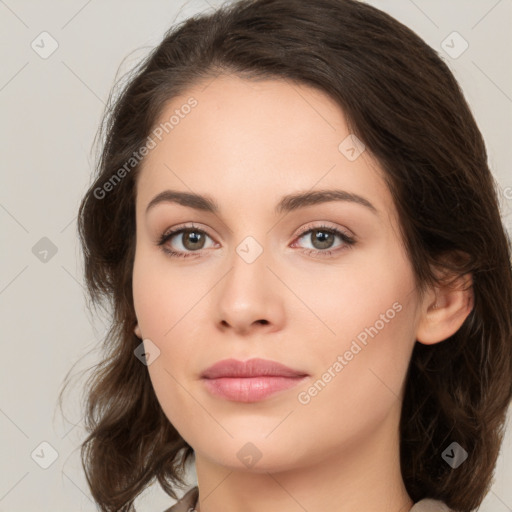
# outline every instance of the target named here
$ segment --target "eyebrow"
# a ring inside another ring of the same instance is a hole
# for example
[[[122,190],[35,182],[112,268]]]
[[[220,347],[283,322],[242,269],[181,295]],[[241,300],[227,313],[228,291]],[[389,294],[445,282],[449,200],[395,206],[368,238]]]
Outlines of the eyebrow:
[[[275,213],[278,214],[285,212],[289,212],[313,205],[327,202],[340,201],[355,203],[364,206],[374,213],[378,215],[378,211],[372,203],[365,198],[356,194],[341,190],[326,190],[310,191],[290,194],[283,197],[275,207]],[[216,214],[221,212],[217,202],[211,197],[188,192],[184,192],[172,190],[164,190],[153,198],[149,203],[146,209],[146,214],[159,203],[176,203],[188,207]]]

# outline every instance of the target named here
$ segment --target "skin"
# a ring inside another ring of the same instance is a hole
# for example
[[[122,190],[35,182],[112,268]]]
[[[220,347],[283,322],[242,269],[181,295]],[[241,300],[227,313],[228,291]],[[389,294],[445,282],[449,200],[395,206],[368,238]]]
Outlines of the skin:
[[[396,210],[378,164],[367,150],[351,162],[337,147],[350,134],[343,112],[333,100],[316,89],[279,80],[253,81],[225,75],[197,85],[167,104],[159,121],[165,121],[193,95],[199,103],[148,155],[138,176],[136,206],[137,241],[133,277],[134,304],[138,322],[134,333],[157,346],[161,353],[148,368],[155,393],[167,418],[194,449],[200,497],[197,509],[202,512],[335,510],[339,512],[407,512],[413,505],[402,480],[399,461],[399,424],[405,377],[415,342],[430,344],[441,342],[458,330],[473,306],[471,293],[460,288],[437,287],[420,296],[400,235]],[[300,385],[252,404],[229,401],[209,394],[199,376],[202,371],[219,360],[232,357],[242,361],[254,357],[271,359],[310,374]],[[397,302],[402,308],[346,365],[305,405],[298,400],[298,394],[309,389],[348,350],[358,334],[374,324]],[[358,203],[333,200],[276,216],[273,209],[283,195],[321,189],[341,189],[363,196],[375,206],[377,213]],[[146,213],[148,202],[165,188],[211,196],[220,206],[217,215],[174,203],[160,203]],[[155,243],[163,232],[190,222],[207,233],[203,248],[188,244],[180,233],[165,243],[168,248],[194,254],[189,258],[171,258]],[[355,245],[349,246],[332,234],[331,248],[323,249],[310,233],[301,236],[300,229],[324,224],[358,237]],[[248,235],[255,239],[264,252],[250,265],[235,250]],[[256,464],[248,468],[236,455],[250,441],[262,455]],[[335,251],[329,256],[307,254],[307,249]]]

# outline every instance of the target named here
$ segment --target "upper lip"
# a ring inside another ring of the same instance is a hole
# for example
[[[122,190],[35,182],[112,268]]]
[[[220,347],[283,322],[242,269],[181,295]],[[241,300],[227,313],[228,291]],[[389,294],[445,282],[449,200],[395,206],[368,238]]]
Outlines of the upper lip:
[[[269,376],[296,377],[308,375],[304,372],[293,369],[275,361],[257,358],[253,358],[246,361],[241,361],[233,359],[227,359],[219,361],[202,372],[200,377],[210,379],[225,377],[246,377]]]

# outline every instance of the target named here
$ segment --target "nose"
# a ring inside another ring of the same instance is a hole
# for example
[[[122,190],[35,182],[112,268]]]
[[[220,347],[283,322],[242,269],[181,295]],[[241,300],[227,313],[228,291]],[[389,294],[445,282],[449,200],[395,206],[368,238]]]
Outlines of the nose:
[[[232,265],[226,276],[219,284],[215,303],[218,328],[225,332],[230,330],[241,335],[246,335],[252,332],[265,333],[273,332],[282,328],[285,316],[284,311],[283,287],[268,266],[269,258],[264,250],[254,261],[249,262],[235,252],[231,260]]]

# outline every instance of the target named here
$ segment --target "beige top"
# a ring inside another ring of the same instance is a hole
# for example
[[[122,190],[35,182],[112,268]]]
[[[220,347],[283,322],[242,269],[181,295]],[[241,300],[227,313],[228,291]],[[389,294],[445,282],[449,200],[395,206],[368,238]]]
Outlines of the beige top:
[[[197,485],[188,491],[177,503],[164,511],[165,512],[194,512],[197,504],[198,496],[199,494]],[[443,502],[431,499],[424,499],[414,504],[410,512],[452,512]]]

